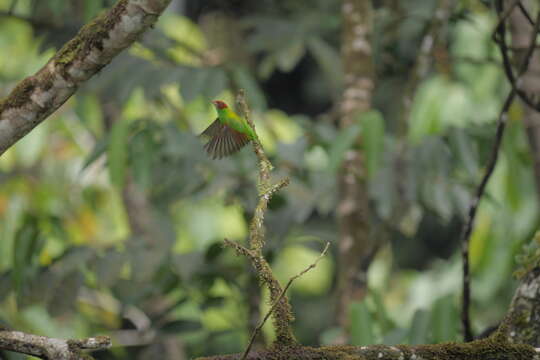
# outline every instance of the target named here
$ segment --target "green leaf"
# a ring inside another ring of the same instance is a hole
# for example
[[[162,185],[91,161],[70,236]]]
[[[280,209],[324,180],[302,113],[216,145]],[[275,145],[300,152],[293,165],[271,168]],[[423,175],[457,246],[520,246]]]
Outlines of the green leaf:
[[[239,88],[243,88],[246,92],[247,99],[249,103],[251,108],[262,110],[266,109],[267,105],[265,97],[263,92],[256,80],[251,74],[248,70],[243,67],[237,67],[233,70],[232,74],[234,81]]]
[[[332,47],[319,37],[313,37],[308,40],[307,47],[317,62],[322,71],[334,94],[337,95],[342,87],[343,80],[343,76],[341,64],[341,58],[337,50]]]
[[[472,139],[465,131],[460,129],[455,129],[457,130],[452,131],[449,138],[450,142],[452,145],[454,154],[457,154],[468,174],[470,176],[474,178],[477,176],[479,167],[478,154],[477,148],[474,146],[475,144]]]
[[[0,302],[3,302],[10,294],[12,290],[12,287],[13,281],[11,277],[11,273],[10,272],[6,272],[2,274],[0,274]],[[0,328],[2,324],[0,321]]]
[[[408,333],[409,332],[405,329],[401,328],[395,328],[384,336],[382,343],[386,345],[390,345],[403,344],[406,340]]]
[[[329,171],[335,173],[337,172],[344,158],[345,153],[351,148],[357,139],[360,133],[360,124],[354,124],[340,130],[337,136],[330,147],[329,152]]]
[[[276,54],[276,62],[279,69],[284,72],[290,72],[297,64],[301,60],[305,53],[305,49],[304,45],[302,41],[295,41],[285,48],[280,51]]]
[[[84,3],[84,16],[85,22],[88,22],[99,13],[103,6],[103,0],[85,0]]]
[[[411,110],[409,127],[408,132],[408,137],[412,144],[418,144],[425,136],[439,134],[443,127],[441,116],[442,108],[448,87],[448,81],[441,77],[435,77],[424,81],[417,91],[415,95]]]
[[[31,132],[24,137],[15,145],[14,149],[17,155],[17,159],[20,165],[18,166],[29,167],[35,164],[43,154],[48,145],[49,127],[48,123],[44,123],[37,127]]]
[[[131,150],[131,161],[134,179],[136,183],[144,189],[148,189],[151,185],[152,173],[152,159],[154,155],[154,145],[152,139],[151,130],[145,129],[136,134],[130,142]]]
[[[18,292],[21,288],[31,271],[36,258],[39,254],[44,243],[42,238],[40,236],[37,218],[31,215],[26,215],[18,231],[16,232],[15,237],[13,257],[13,266],[12,279],[14,287]]]
[[[188,102],[190,102],[202,95],[206,87],[214,81],[217,80],[213,77],[213,73],[211,69],[197,69],[185,73],[180,80],[180,91],[184,99]]]
[[[381,165],[384,148],[384,135],[385,131],[384,124],[384,120],[381,113],[376,110],[371,110],[371,111],[361,114],[359,119],[362,129],[361,135],[362,139],[363,149],[366,160],[368,175],[372,179]]]
[[[182,319],[183,320],[176,320],[168,323],[163,326],[160,330],[167,333],[175,333],[190,332],[199,330],[203,327],[199,321],[186,320]]]
[[[409,343],[412,345],[421,344],[425,344],[428,340],[428,336],[430,320],[430,315],[427,311],[423,310],[417,310],[413,317],[411,326],[409,334]]]
[[[98,137],[102,137],[103,131],[103,116],[100,102],[98,97],[94,95],[88,94],[83,95],[77,98],[75,110],[81,122],[85,127],[91,131],[94,136]]]
[[[101,138],[95,143],[95,144],[93,149],[89,156],[85,160],[81,169],[80,172],[82,172],[101,156],[103,154],[104,154],[107,149],[109,141],[109,136],[105,136]]]
[[[63,0],[49,0],[48,2],[48,6],[52,11],[55,16],[59,16],[64,14],[69,3]]]
[[[363,302],[354,302],[350,304],[349,315],[351,322],[351,345],[362,346],[372,344],[375,342],[373,327],[375,326],[365,302]]]
[[[456,340],[459,334],[459,327],[456,320],[458,318],[457,314],[457,310],[453,302],[453,295],[448,295],[437,300],[433,306],[431,322],[431,327],[433,335],[433,342],[436,343],[452,341]]]
[[[130,123],[125,119],[120,119],[114,123],[111,130],[110,140],[108,144],[108,165],[110,178],[112,183],[119,188],[123,186],[125,178],[128,156],[127,142],[128,140]]]
[[[390,331],[393,327],[392,321],[388,314],[388,313],[384,304],[384,300],[379,291],[370,288],[369,292],[374,304],[376,308],[376,319],[383,333]]]
[[[343,331],[341,328],[337,327],[333,327],[328,329],[323,330],[323,331],[320,336],[320,344],[323,345],[332,345],[336,344],[339,340],[340,339],[344,337]]]
[[[201,66],[201,55],[207,47],[207,42],[204,34],[196,23],[192,22],[188,17],[178,15],[171,12],[160,18],[157,26],[168,38],[175,40],[176,43],[167,50],[178,64],[193,66]]]

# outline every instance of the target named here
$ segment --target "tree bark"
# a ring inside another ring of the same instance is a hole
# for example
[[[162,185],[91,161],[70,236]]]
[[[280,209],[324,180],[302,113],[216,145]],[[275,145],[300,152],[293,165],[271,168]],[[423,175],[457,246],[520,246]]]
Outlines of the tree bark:
[[[79,340],[68,340],[52,338],[24,333],[23,332],[0,329],[0,349],[7,350],[51,360],[87,360],[92,358],[82,352],[82,350],[96,350],[109,348],[111,344],[110,338],[101,336]]]
[[[361,300],[365,296],[367,267],[375,246],[370,239],[368,195],[366,179],[366,171],[361,152],[356,148],[348,151],[345,156],[338,180],[339,188],[339,201],[337,211],[340,232],[337,317],[339,325],[346,330],[348,326],[348,310],[350,302],[356,300]],[[340,129],[347,129],[357,122],[358,116],[367,111],[371,108],[371,101],[374,84],[374,72],[371,41],[373,12],[369,1],[361,0],[344,0],[342,6],[342,18],[343,22],[342,39],[342,57],[344,72],[344,90],[340,106]]]
[[[540,113],[534,109],[522,102],[523,106],[523,117],[527,136],[533,158],[536,190],[539,201],[540,199]],[[533,28],[519,8],[515,6],[509,17],[510,30],[512,37],[512,46],[516,49],[514,52],[516,64],[521,64],[528,48],[531,36],[531,32]],[[540,94],[540,49],[536,48],[533,53],[527,70],[517,85],[528,94]],[[510,8],[514,0],[505,0],[506,8]],[[528,2],[524,2],[525,7]]]
[[[273,351],[251,352],[245,360],[280,359],[311,360],[382,360],[486,360],[540,360],[540,351],[529,345],[513,344],[495,335],[495,337],[463,344],[449,343],[434,345],[424,345],[412,346],[402,345],[390,346],[384,345],[362,346],[334,346],[318,348],[300,347],[283,348]],[[197,360],[238,360],[242,358],[240,354],[201,358]]]
[[[536,267],[525,275],[522,279],[516,291],[507,316],[508,336],[513,343],[519,343],[528,344],[536,348],[540,347],[540,267]]]
[[[76,36],[61,48],[46,65],[35,74],[21,81],[11,92],[8,97],[0,101],[0,156],[17,141],[28,133],[56,110],[75,93],[78,87],[112,61],[114,57],[137,40],[141,34],[155,23],[159,16],[169,4],[170,0],[119,0],[116,5],[83,27]]]

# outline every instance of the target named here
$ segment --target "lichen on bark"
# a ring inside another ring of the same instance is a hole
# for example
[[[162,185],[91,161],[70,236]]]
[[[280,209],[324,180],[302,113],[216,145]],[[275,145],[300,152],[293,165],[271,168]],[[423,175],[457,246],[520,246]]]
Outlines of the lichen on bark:
[[[110,10],[101,14],[88,24],[82,27],[76,36],[62,47],[37,73],[21,81],[10,93],[6,98],[0,101],[0,155],[62,105],[77,90],[78,86],[91,77],[112,61],[115,56],[130,45],[146,30],[154,23],[167,6],[171,0],[119,0]]]

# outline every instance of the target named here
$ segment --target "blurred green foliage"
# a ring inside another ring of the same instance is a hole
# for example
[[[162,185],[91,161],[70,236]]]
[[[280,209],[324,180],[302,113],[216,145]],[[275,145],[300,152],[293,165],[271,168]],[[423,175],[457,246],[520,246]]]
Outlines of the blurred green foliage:
[[[441,35],[447,63],[437,63],[419,83],[403,133],[402,102],[412,64],[434,10],[419,0],[395,7],[379,6],[375,10],[377,80],[372,111],[359,117],[358,124],[342,132],[336,128],[334,107],[342,89],[340,54],[340,2],[321,0],[311,2],[266,0],[255,6],[248,1],[233,2],[176,1],[154,29],[87,83],[70,101],[0,158],[0,321],[14,328],[52,336],[81,337],[99,333],[111,334],[119,346],[98,355],[100,359],[145,358],[182,351],[191,356],[240,351],[248,339],[248,301],[256,295],[247,291],[253,273],[244,260],[221,248],[223,238],[244,242],[255,201],[256,161],[249,149],[219,162],[207,158],[197,135],[216,117],[209,101],[218,97],[232,104],[236,88],[246,89],[260,138],[279,173],[291,176],[293,183],[272,201],[267,218],[268,235],[267,254],[280,280],[285,281],[314,260],[324,240],[336,245],[336,176],[345,153],[361,135],[367,164],[375,237],[384,243],[369,270],[370,290],[366,300],[350,307],[352,344],[440,342],[459,339],[458,295],[460,291],[460,264],[456,242],[472,192],[486,162],[494,132],[494,122],[507,86],[490,34],[495,22],[489,9],[470,1],[460,1]],[[498,166],[481,205],[471,243],[475,327],[480,330],[499,320],[511,296],[514,256],[536,230],[538,213],[529,149],[524,134],[521,107],[513,105]],[[78,0],[69,2],[18,0],[14,12],[19,18],[0,16],[0,52],[9,56],[0,57],[0,95],[4,96],[21,79],[39,69],[75,30],[113,1]],[[295,325],[299,337],[305,344],[329,344],[342,333],[334,324],[335,259],[328,255],[316,269],[294,283],[290,292],[297,319]],[[132,226],[125,190],[132,183],[158,220],[152,226],[160,230],[152,249]],[[0,11],[7,11],[12,1],[0,0]],[[269,308],[263,299],[261,309]]]

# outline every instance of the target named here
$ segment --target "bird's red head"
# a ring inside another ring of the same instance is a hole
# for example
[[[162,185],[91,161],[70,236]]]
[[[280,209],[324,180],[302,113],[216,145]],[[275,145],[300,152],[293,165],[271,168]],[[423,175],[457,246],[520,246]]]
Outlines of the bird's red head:
[[[211,102],[216,106],[217,109],[224,109],[228,107],[226,103],[220,100],[216,100]]]

